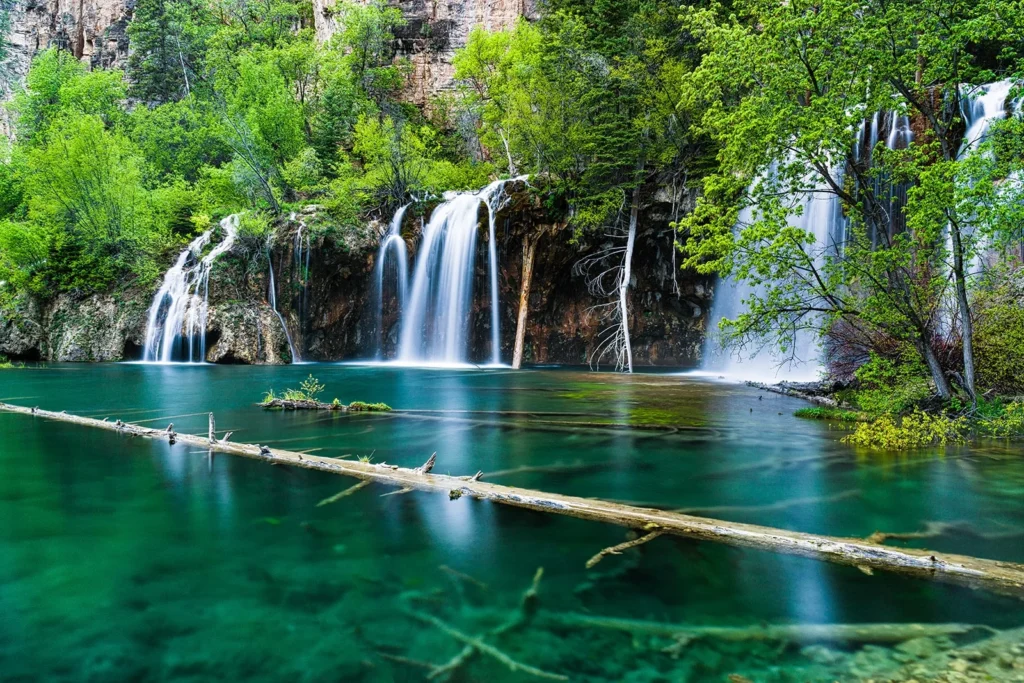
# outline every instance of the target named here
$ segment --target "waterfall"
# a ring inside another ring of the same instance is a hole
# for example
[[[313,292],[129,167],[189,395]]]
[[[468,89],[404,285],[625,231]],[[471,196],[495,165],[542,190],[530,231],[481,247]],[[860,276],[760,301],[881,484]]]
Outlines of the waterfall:
[[[966,127],[966,131],[958,152],[958,159],[962,159],[976,151],[988,135],[989,131],[994,123],[1006,117],[1007,113],[1007,100],[1014,83],[1010,80],[1002,80],[980,87],[981,94],[974,98],[965,96],[961,102],[961,111]],[[968,277],[981,271],[984,265],[984,253],[987,245],[979,243],[977,251],[965,269]],[[948,235],[946,246],[952,260],[952,236]]]
[[[374,321],[374,332],[376,338],[377,358],[384,358],[384,334],[386,297],[385,292],[386,281],[394,272],[395,296],[399,313],[402,311],[407,294],[408,284],[408,260],[406,243],[401,235],[401,228],[408,203],[397,210],[390,223],[389,228],[382,241],[375,259],[374,278],[372,293],[372,313]],[[389,261],[388,257],[392,252],[393,256]],[[393,264],[393,268],[387,267]]]
[[[202,252],[212,242],[213,230],[208,230],[198,237],[181,253],[173,266],[166,272],[162,285],[154,297],[149,312],[143,359],[147,362],[170,362],[177,360],[200,363],[206,360],[206,333],[208,314],[209,279],[214,261],[233,246],[237,233],[239,215],[232,215],[222,220],[219,225],[224,232],[224,239],[203,257]]]
[[[734,320],[746,310],[748,298],[763,293],[763,287],[748,280],[737,281],[731,278],[723,278],[716,284],[703,352],[702,370],[730,377],[764,382],[791,381],[814,381],[818,379],[822,368],[817,335],[813,329],[796,330],[791,349],[785,354],[769,346],[759,349],[729,349],[723,347],[717,332],[719,323],[724,319]],[[845,234],[846,224],[839,199],[832,193],[821,191],[807,191],[794,203],[788,223],[792,226],[814,235],[819,261],[823,263],[831,251],[834,244]],[[752,222],[756,217],[753,207],[746,207],[740,213],[737,229]]]
[[[285,319],[277,309],[276,288],[272,257],[268,251],[269,282],[268,291],[268,303],[280,322],[288,343],[292,363],[295,364],[301,363],[301,359],[297,353],[287,326]]]
[[[484,203],[488,212],[488,277],[490,286],[491,362],[500,365],[500,322],[496,233],[495,216],[508,198],[504,191],[507,183],[526,179],[517,178],[510,180],[498,180],[476,193],[448,193],[444,202],[435,208],[423,232],[410,285],[402,312],[398,359],[405,363],[467,363],[469,354],[473,279],[480,205]]]

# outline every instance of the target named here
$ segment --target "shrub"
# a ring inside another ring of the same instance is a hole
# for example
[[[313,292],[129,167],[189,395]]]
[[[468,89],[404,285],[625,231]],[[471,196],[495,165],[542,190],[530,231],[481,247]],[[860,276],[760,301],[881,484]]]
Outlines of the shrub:
[[[978,386],[982,391],[993,389],[1000,393],[1017,393],[1024,390],[1024,284],[1021,272],[1004,274],[993,279],[1000,283],[995,288],[981,293],[976,303],[977,316],[975,321],[974,344]]]
[[[326,387],[310,374],[307,378],[300,383],[301,390],[308,399],[308,400],[317,401],[319,394],[321,394]]]
[[[886,414],[871,422],[859,424],[855,431],[843,438],[843,442],[863,447],[881,450],[905,450],[936,445],[965,444],[970,422],[964,417],[951,418],[944,415],[932,415],[919,410],[915,411],[900,418]]]
[[[982,434],[998,437],[1024,436],[1024,402],[1015,401],[1002,408],[1001,413],[990,419],[983,421],[979,424],[979,430]]]
[[[855,375],[861,386],[853,395],[853,399],[862,410],[873,417],[889,414],[903,414],[930,397],[933,393],[927,369],[923,365],[915,353],[904,353],[894,359],[883,357],[871,351],[869,361],[856,370]]]

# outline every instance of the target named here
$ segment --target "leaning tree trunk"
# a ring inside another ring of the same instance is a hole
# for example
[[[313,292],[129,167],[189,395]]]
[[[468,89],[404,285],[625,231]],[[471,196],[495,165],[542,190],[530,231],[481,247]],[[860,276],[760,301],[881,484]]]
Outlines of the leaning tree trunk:
[[[952,396],[952,391],[943,371],[941,364],[935,354],[931,344],[931,340],[925,331],[921,331],[920,338],[921,352],[927,364],[938,394],[944,400],[949,400]]]
[[[973,399],[975,396],[975,374],[973,344],[973,326],[966,288],[966,276],[964,268],[964,249],[959,228],[952,220],[949,227],[952,238],[954,262],[953,267],[956,295],[961,321],[965,388]]]
[[[539,234],[532,237],[528,235],[524,237],[523,246],[523,254],[522,273],[516,331],[512,367],[518,370],[521,366],[524,349],[529,300],[536,247],[540,238]]]

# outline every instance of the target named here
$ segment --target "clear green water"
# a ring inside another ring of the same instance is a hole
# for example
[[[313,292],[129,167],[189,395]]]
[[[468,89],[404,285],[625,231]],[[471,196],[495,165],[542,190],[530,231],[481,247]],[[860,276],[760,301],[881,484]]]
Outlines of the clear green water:
[[[336,476],[281,467],[10,414],[0,414],[0,680],[423,681],[426,670],[394,658],[441,663],[462,649],[454,639],[402,612],[410,604],[469,634],[483,633],[514,609],[538,566],[545,569],[538,602],[543,610],[704,625],[747,625],[764,623],[965,622],[1004,627],[1024,625],[1022,603],[984,593],[760,552],[665,538],[587,570],[583,563],[599,549],[625,540],[620,528],[422,493],[381,497],[388,489],[369,487],[337,503],[318,508],[315,503],[353,483]],[[207,409],[237,440],[415,466],[437,451],[437,470],[454,474],[536,468],[492,477],[493,481],[559,492],[683,508],[697,508],[721,518],[837,535],[865,536],[876,530],[916,531],[929,522],[951,523],[928,547],[1024,562],[1024,453],[1004,444],[893,456],[859,453],[837,441],[842,434],[821,423],[791,417],[800,402],[742,387],[669,376],[626,377],[564,371],[455,371],[324,365],[287,368],[77,365],[0,372],[0,400],[66,411],[205,433]],[[721,681],[734,672],[758,681],[836,679],[801,654],[799,645],[694,643],[672,657],[657,639],[604,630],[556,627],[542,620],[492,641],[513,658],[576,680]],[[383,401],[395,407],[444,413],[353,415],[265,412],[252,405],[266,389],[293,387],[311,371],[327,385],[328,399]],[[537,680],[477,655],[453,680]],[[533,411],[530,415],[450,411]],[[647,425],[633,431],[598,423]]]

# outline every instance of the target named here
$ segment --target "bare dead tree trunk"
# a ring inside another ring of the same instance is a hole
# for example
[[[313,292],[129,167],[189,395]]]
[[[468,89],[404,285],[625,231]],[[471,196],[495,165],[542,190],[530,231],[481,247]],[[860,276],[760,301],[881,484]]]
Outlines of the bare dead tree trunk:
[[[623,259],[623,265],[620,278],[619,289],[619,310],[625,369],[629,373],[633,373],[633,366],[630,335],[629,330],[628,301],[627,297],[631,274],[631,261],[634,248],[638,221],[640,187],[638,186],[633,192],[630,214],[630,218],[626,249]],[[644,166],[642,161],[640,167],[641,172]]]
[[[522,272],[517,323],[512,368],[518,370],[521,366],[524,349],[529,300],[536,247],[541,235],[523,237],[523,255]]]

